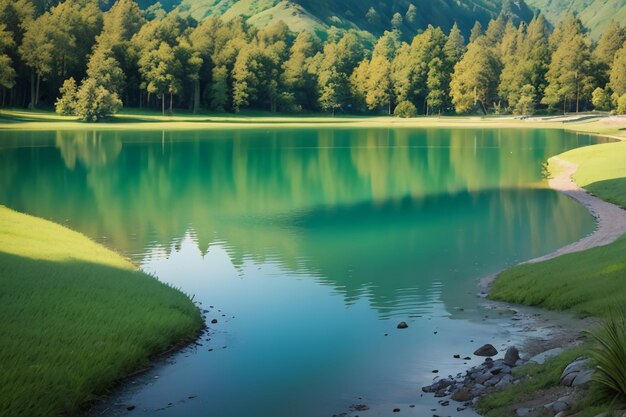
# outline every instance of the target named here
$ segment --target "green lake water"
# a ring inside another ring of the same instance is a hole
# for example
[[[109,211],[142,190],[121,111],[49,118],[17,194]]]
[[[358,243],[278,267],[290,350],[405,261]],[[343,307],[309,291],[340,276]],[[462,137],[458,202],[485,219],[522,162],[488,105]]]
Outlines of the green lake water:
[[[438,129],[308,129],[271,128],[222,131],[110,131],[0,132],[0,204],[72,227],[130,257],[146,271],[194,296],[208,312],[208,320],[217,319],[199,346],[186,349],[116,394],[101,415],[126,415],[126,403],[135,405],[134,416],[309,417],[348,413],[352,404],[368,404],[373,408],[362,416],[389,415],[396,406],[406,415],[451,414],[419,390],[436,376],[463,371],[467,366],[452,355],[468,355],[485,342],[502,348],[525,338],[511,327],[509,321],[480,306],[475,280],[510,265],[551,252],[594,231],[594,220],[581,205],[551,190],[542,181],[542,164],[551,156],[576,147],[596,143],[599,139],[556,130]],[[395,329],[402,319],[410,324],[407,330]]]

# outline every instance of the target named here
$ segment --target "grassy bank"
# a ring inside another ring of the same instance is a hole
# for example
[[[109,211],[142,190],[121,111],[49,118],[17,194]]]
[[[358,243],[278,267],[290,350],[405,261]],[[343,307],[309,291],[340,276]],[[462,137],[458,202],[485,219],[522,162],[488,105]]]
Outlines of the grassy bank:
[[[494,299],[523,304],[538,306],[556,310],[569,310],[586,315],[604,316],[612,308],[626,305],[626,260],[624,256],[626,252],[626,235],[612,244],[538,263],[520,265],[503,272],[493,284],[490,295]],[[601,198],[626,207],[626,141],[579,148],[560,155],[562,159],[574,162],[579,166],[574,178],[578,184]],[[555,169],[555,165],[550,165],[548,169]]]
[[[121,129],[128,130],[177,130],[277,127],[322,127],[343,126],[368,128],[383,127],[419,127],[528,128],[565,129],[578,132],[626,138],[626,118],[614,119],[601,119],[593,118],[572,122],[570,117],[557,117],[535,118],[521,120],[510,117],[448,116],[436,117],[420,117],[405,119],[386,116],[368,116],[338,115],[334,117],[324,113],[296,115],[261,112],[243,112],[239,114],[202,114],[180,113],[170,116],[164,116],[157,112],[139,109],[126,109],[118,114],[100,123],[86,123],[78,121],[75,117],[60,116],[50,111],[0,110],[0,130],[20,129],[25,130]]]
[[[0,206],[0,347],[0,415],[16,417],[57,416],[74,414],[97,394],[103,393],[118,379],[147,365],[150,356],[164,351],[176,343],[194,338],[203,326],[200,312],[185,295],[136,270],[132,264],[117,254],[97,244],[80,234],[50,222],[16,212]]]

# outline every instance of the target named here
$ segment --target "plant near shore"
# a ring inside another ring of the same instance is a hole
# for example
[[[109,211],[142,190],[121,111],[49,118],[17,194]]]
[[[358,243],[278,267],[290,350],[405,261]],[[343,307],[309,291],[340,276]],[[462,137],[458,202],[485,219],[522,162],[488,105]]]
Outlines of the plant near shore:
[[[592,337],[596,340],[597,346],[592,349],[592,357],[596,366],[596,371],[594,375],[594,380],[603,386],[609,394],[613,396],[617,399],[626,400],[626,312],[619,314],[613,313],[605,320],[601,329],[595,332],[590,333]]]

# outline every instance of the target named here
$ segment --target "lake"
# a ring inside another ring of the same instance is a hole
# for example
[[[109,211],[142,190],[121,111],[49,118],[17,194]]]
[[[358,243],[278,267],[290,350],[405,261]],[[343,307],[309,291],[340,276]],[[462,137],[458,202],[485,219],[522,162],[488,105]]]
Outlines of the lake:
[[[221,131],[112,131],[0,132],[0,204],[66,225],[128,256],[144,270],[190,295],[208,311],[209,331],[199,344],[176,354],[144,376],[129,382],[97,415],[127,415],[126,404],[136,405],[133,416],[173,416],[264,417],[356,415],[348,409],[355,404],[368,404],[373,409],[361,415],[388,415],[398,406],[404,415],[431,415],[433,409],[450,414],[430,397],[421,397],[420,388],[437,376],[460,372],[479,361],[453,359],[453,355],[467,356],[485,342],[503,348],[524,338],[502,316],[482,307],[475,280],[513,264],[551,252],[594,231],[594,219],[581,205],[547,188],[542,176],[542,165],[549,157],[579,146],[596,143],[601,139],[556,130],[506,129],[354,129],[346,128],[302,129],[270,128]],[[399,321],[407,321],[409,329],[395,329]]]

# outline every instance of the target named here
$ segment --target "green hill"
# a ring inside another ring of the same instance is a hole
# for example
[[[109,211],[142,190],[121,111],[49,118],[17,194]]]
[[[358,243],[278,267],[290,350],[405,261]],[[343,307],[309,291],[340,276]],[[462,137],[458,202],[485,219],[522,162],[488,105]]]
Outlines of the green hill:
[[[401,28],[410,33],[431,24],[448,30],[456,21],[467,34],[477,19],[485,25],[490,18],[496,17],[503,9],[517,20],[528,20],[532,18],[532,12],[523,0],[396,0],[392,1],[374,0],[294,0],[290,1],[270,0],[182,0],[179,9],[182,13],[187,13],[199,20],[211,15],[222,15],[228,18],[239,15],[249,18],[250,22],[258,26],[263,26],[279,20],[285,21],[293,31],[307,29],[318,32],[331,26],[347,29],[353,28],[379,34],[390,28],[394,14],[399,13],[402,17]]]
[[[599,38],[603,31],[612,20],[619,22],[626,22],[626,0],[525,0],[530,6],[542,11],[551,22],[557,23],[570,9],[578,14],[583,22],[591,31],[592,37]]]

